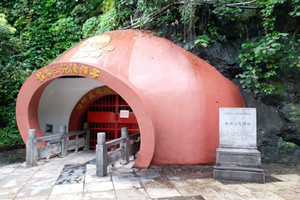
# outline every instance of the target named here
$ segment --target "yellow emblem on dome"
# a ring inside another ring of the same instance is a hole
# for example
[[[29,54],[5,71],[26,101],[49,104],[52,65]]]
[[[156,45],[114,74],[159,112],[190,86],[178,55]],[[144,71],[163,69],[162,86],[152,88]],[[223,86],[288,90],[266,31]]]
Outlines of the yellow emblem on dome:
[[[100,35],[88,39],[81,44],[79,48],[81,52],[82,51],[86,52],[91,51],[95,51],[103,48],[109,44],[111,40],[111,37],[108,35]]]

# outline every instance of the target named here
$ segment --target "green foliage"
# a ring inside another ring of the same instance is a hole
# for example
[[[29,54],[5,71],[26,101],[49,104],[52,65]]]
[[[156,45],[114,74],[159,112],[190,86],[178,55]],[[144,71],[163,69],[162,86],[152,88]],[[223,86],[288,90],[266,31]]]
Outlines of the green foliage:
[[[22,48],[18,39],[14,37],[14,35],[16,31],[16,29],[14,28],[7,22],[6,17],[4,14],[0,13],[0,64],[5,62],[8,61],[10,56],[14,56],[17,52],[20,52]],[[13,47],[15,48],[10,48]]]
[[[300,15],[300,0],[293,0],[292,3],[294,9],[289,13],[292,17],[299,17]]]
[[[53,45],[52,54],[56,56],[62,52],[63,51],[69,48],[75,44],[81,39],[80,35],[81,31],[80,27],[76,25],[78,22],[76,18],[70,17],[66,17],[68,18],[64,18],[60,19],[53,24],[49,30],[50,33],[52,34],[53,38],[52,42],[54,43]],[[74,34],[72,33],[76,33],[79,34],[74,36],[70,36]]]
[[[1,30],[0,28],[1,33],[0,31],[1,35],[0,36],[2,37],[6,35],[11,35],[15,33],[16,29],[14,28],[9,24],[8,23],[6,19],[4,14],[2,13],[0,13],[0,22]]]
[[[199,35],[196,39],[194,43],[194,46],[197,46],[208,47],[210,44],[220,42],[225,42],[227,40],[225,36],[218,33],[218,28],[216,27],[210,26],[209,28],[208,26],[208,31],[203,31],[203,35]]]
[[[206,35],[202,35],[198,36],[194,43],[195,45],[199,45],[203,47],[207,47],[212,41],[213,43],[213,41],[209,36],[205,34]]]
[[[6,14],[16,30],[16,34],[19,40],[21,41],[24,51],[18,55],[18,61],[24,62],[30,66],[30,68],[35,69],[47,64],[71,45],[77,42],[81,37],[80,28],[75,27],[78,20],[72,17],[70,8],[76,4],[73,2],[68,4],[64,1],[58,0],[48,0],[34,1],[24,0],[17,3],[16,2],[4,1],[2,6],[5,8]]]
[[[179,12],[180,10],[181,20],[184,26],[184,34],[187,35],[189,34],[187,33],[191,33],[188,35],[192,38],[195,31],[195,24],[197,19],[196,10],[196,3],[195,5],[193,1],[185,1],[185,3],[180,7]],[[186,35],[185,37],[187,37]]]
[[[280,43],[280,39],[287,39],[287,34],[277,33],[269,34],[257,42],[253,43],[244,43],[242,46],[242,51],[238,58],[240,61],[240,66],[244,67],[245,71],[241,74],[236,77],[242,78],[241,82],[242,86],[246,91],[251,92],[257,93],[263,91],[267,93],[271,93],[275,89],[273,85],[269,85],[264,83],[271,77],[275,75],[277,70],[281,68],[286,67],[288,63],[281,62],[287,55],[282,51],[284,48],[284,44]]]
[[[291,117],[295,119],[298,118],[300,118],[300,109],[296,107],[293,107],[291,110]]]
[[[130,19],[133,14],[135,7],[134,2],[136,1],[130,0],[117,0],[116,3],[116,7],[118,15],[118,21],[120,25],[121,26],[125,27],[130,25],[131,21]]]
[[[261,14],[263,21],[263,23],[262,23],[266,33],[269,31],[273,31],[275,28],[276,15],[274,15],[275,7],[276,4],[281,4],[286,0],[271,0],[273,1],[265,0],[261,0],[260,2],[259,0],[257,4],[260,9],[261,7]]]
[[[18,144],[22,144],[23,142],[21,137],[19,133],[14,132],[14,131],[16,128],[17,127],[10,128],[12,127],[6,127],[1,129],[0,130],[0,147],[2,146]]]
[[[22,142],[21,138],[17,128],[15,112],[16,100],[19,89],[26,79],[31,73],[31,72],[26,65],[18,62],[12,62],[5,65],[0,65],[0,105],[1,103],[0,112],[0,146],[4,145],[19,144]]]
[[[263,20],[262,24],[266,34],[257,42],[247,42],[242,45],[242,49],[238,57],[240,61],[240,65],[245,71],[236,77],[241,78],[240,82],[246,91],[255,93],[255,94],[264,92],[270,95],[275,90],[275,86],[269,83],[271,79],[277,75],[278,71],[283,70],[284,68],[300,66],[299,42],[290,40],[291,37],[286,33],[277,32],[275,7],[280,4],[284,4],[287,0],[276,0],[272,1],[266,0],[258,1],[258,5],[261,9],[261,15]],[[294,7],[294,11],[299,8]]]
[[[223,0],[225,1],[221,1],[225,4],[219,5],[215,5],[213,11],[212,9],[212,13],[216,15],[218,19],[222,22],[224,18],[232,22],[239,20],[243,12],[243,10],[239,8],[235,8],[235,9],[227,7],[225,3],[231,3],[233,1],[229,0]]]
[[[136,7],[137,5],[136,12],[140,13],[140,17],[141,16],[145,17],[148,16],[154,12],[158,11],[164,4],[163,3],[162,5],[163,1],[149,1],[141,0],[137,0]]]
[[[96,17],[96,16],[90,18],[84,23],[82,29],[84,39],[90,36],[113,30],[116,28],[118,23],[117,20],[118,19],[117,12],[114,0],[106,0],[99,6],[101,7],[101,11],[103,14]]]
[[[41,67],[49,63],[60,54],[74,45],[84,38],[89,36],[116,28],[118,16],[117,15],[115,0],[91,0],[83,1],[43,0],[38,1],[26,0],[17,1],[2,0],[0,4],[1,11],[0,16],[0,90],[0,101],[1,105],[0,112],[0,135],[1,145],[6,144],[12,144],[16,141],[20,143],[19,136],[14,135],[19,132],[16,125],[15,112],[15,103],[18,92],[22,84],[32,71]],[[93,27],[86,26],[93,18],[97,19]]]
[[[158,26],[167,23],[171,22],[174,18],[173,12],[171,12],[171,9],[162,9],[171,4],[172,4],[173,0],[150,1],[138,0],[116,0],[116,7],[118,15],[118,20],[117,20],[119,28],[129,27],[136,28],[138,27],[142,29],[153,29]]]
[[[292,142],[288,142],[284,141],[282,142],[278,142],[277,144],[278,148],[295,148],[298,146],[294,143]]]
[[[0,146],[13,144],[22,143],[22,141],[16,125],[15,112],[16,99],[19,89],[25,80],[31,72],[27,67],[27,66],[19,62],[15,61],[15,56],[22,51],[22,44],[19,39],[14,36],[16,29],[11,26],[7,21],[4,14],[0,14],[0,78],[0,119]]]

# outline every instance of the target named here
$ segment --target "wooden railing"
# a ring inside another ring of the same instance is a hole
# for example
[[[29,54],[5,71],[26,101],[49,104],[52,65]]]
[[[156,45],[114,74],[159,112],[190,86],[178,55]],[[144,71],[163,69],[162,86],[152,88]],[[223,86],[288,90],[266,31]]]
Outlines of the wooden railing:
[[[127,164],[129,161],[129,156],[131,155],[135,155],[139,150],[140,142],[140,138],[139,140],[140,135],[139,133],[128,136],[128,130],[125,126],[121,130],[121,138],[120,138],[106,142],[106,135],[103,131],[97,134],[96,157],[96,175],[102,177],[107,175],[107,168],[108,166],[113,164],[117,161],[121,159],[121,164]],[[113,147],[119,144],[119,148],[115,149]],[[109,148],[112,147],[108,153],[107,149]]]
[[[60,133],[52,135],[36,138],[36,129],[30,129],[28,133],[28,139],[26,145],[26,166],[37,166],[37,159],[45,158],[49,160],[51,156],[58,155],[59,157],[63,157],[67,156],[67,152],[74,149],[76,153],[80,147],[85,149],[85,150],[89,149],[90,132],[88,128],[88,123],[84,123],[84,130],[72,132],[66,132],[66,126],[60,126]],[[37,145],[40,142],[46,142],[45,146],[41,147]],[[57,141],[59,142],[49,143],[52,141]]]

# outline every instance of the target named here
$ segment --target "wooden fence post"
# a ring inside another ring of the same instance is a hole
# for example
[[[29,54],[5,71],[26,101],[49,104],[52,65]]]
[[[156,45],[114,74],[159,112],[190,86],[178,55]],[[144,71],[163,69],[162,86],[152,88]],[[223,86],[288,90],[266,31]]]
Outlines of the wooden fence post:
[[[84,124],[84,130],[86,131],[85,140],[86,138],[85,144],[84,150],[85,148],[85,150],[89,150],[90,135],[89,125],[86,121]]]
[[[61,152],[60,157],[65,157],[67,156],[68,146],[68,138],[66,130],[66,126],[60,126],[60,134],[62,134],[61,145]]]
[[[106,134],[103,132],[99,132],[101,133],[97,133],[97,137],[96,154],[96,175],[102,177],[107,175],[107,148],[105,144],[105,142]]]
[[[26,144],[26,166],[36,166],[37,164],[37,145],[36,134],[36,130],[34,129],[30,129],[28,132],[28,138]]]
[[[122,156],[121,164],[125,164],[129,163],[129,147],[128,140],[129,142],[128,133],[128,128],[126,127],[122,127],[121,131],[121,135],[124,139],[120,144],[120,145]]]

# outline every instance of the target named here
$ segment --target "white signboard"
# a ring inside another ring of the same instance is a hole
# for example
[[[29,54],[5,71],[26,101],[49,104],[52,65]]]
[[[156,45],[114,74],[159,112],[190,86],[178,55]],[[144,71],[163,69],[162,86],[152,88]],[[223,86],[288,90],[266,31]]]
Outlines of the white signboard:
[[[220,147],[257,147],[256,116],[256,108],[219,108],[219,119],[220,119],[219,123],[220,143]]]
[[[129,118],[129,110],[120,110],[120,118]]]

